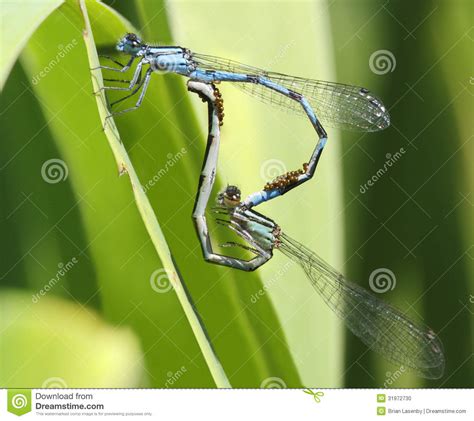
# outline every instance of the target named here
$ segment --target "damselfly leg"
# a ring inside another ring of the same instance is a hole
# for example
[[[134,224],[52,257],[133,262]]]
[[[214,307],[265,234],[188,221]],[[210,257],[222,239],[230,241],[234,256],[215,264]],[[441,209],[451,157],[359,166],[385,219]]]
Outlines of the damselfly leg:
[[[152,70],[148,68],[142,82],[137,83],[137,86],[132,93],[111,103],[110,105],[111,107],[116,104],[130,97],[135,95],[141,88],[141,92],[137,101],[134,106],[126,109],[114,112],[110,112],[110,113],[106,118],[104,123],[106,125],[107,119],[138,109],[142,104],[144,98],[151,78]]]
[[[222,255],[214,252],[205,213],[214,184],[217,170],[217,165],[220,142],[220,128],[222,120],[222,101],[220,93],[216,93],[217,89],[213,85],[195,81],[188,81],[188,90],[199,95],[201,99],[208,103],[209,123],[209,130],[205,155],[193,211],[193,218],[197,234],[200,241],[204,259],[209,262],[248,271],[254,270],[262,265],[271,258],[271,253],[266,252],[260,253],[258,249],[248,251],[254,252],[256,256],[248,260],[240,259],[230,256]],[[233,200],[236,204],[240,202],[240,195],[233,195],[231,192],[225,201],[229,206]]]
[[[95,68],[93,68],[90,70],[102,69],[114,71],[123,73],[127,71],[132,65],[136,57],[132,56],[127,63],[127,64],[123,65],[122,63],[115,59],[109,56],[105,55],[99,55],[100,58],[104,58],[111,61],[121,67],[114,67],[101,65]]]
[[[135,86],[141,79],[142,69],[143,65],[140,61],[135,69],[132,79],[131,79],[128,87],[127,87],[105,86],[100,89],[104,90],[108,90],[127,91],[131,91]]]
[[[296,77],[268,71],[226,59],[192,52],[188,49],[177,46],[158,46],[146,44],[136,34],[126,34],[116,45],[117,50],[130,56],[129,62],[123,66],[120,62],[111,60],[120,67],[102,66],[100,68],[122,73],[129,69],[135,58],[139,61],[128,87],[107,86],[102,89],[129,92],[131,93],[115,101],[110,105],[115,105],[139,93],[139,98],[133,107],[111,113],[107,118],[123,114],[138,109],[141,105],[145,96],[152,72],[170,72],[184,76],[193,81],[209,84],[221,82],[228,82],[262,101],[303,116],[309,120],[317,136],[314,149],[307,162],[302,163],[303,169],[284,174],[266,184],[262,190],[250,195],[243,202],[249,208],[282,195],[313,178],[328,136],[322,124],[348,129],[368,131],[382,130],[390,125],[390,119],[387,111],[381,101],[364,88],[341,84]],[[142,84],[140,77],[141,70],[144,65],[149,66]],[[118,83],[126,83],[123,79]]]
[[[371,349],[379,353],[388,360],[413,370],[420,376],[433,379],[441,377],[444,370],[445,361],[442,343],[433,331],[422,323],[411,319],[399,310],[381,300],[360,286],[347,280],[339,273],[310,250],[281,231],[280,227],[272,220],[241,203],[240,190],[234,186],[228,186],[218,197],[217,213],[228,216],[219,222],[227,226],[245,240],[248,245],[238,245],[231,241],[227,246],[238,246],[255,254],[254,258],[248,261],[214,253],[209,235],[205,212],[215,178],[220,138],[219,119],[216,109],[212,86],[190,81],[187,89],[199,94],[209,104],[209,130],[208,143],[193,214],[197,231],[206,261],[247,271],[254,270],[272,258],[274,249],[278,250],[302,267],[315,290],[332,310],[343,320],[347,327]]]
[[[373,294],[359,285],[348,280],[340,273],[309,249],[286,234],[272,221],[260,214],[256,218],[254,211],[243,206],[227,207],[228,217],[227,226],[257,250],[262,249],[269,253],[276,249],[302,268],[314,289],[333,312],[344,322],[348,329],[372,350],[378,353],[391,362],[412,370],[420,376],[431,379],[440,378],[444,373],[445,361],[442,343],[433,330],[420,321],[411,318],[398,309],[383,301]],[[274,227],[270,232],[269,225]],[[263,217],[263,224],[259,221]]]

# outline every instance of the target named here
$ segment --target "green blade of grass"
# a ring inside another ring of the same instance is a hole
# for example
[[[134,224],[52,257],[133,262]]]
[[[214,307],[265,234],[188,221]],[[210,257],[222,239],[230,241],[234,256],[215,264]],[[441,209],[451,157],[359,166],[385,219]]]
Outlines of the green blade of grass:
[[[164,226],[166,236],[178,261],[186,261],[187,265],[180,265],[186,279],[198,279],[188,285],[198,303],[199,313],[206,321],[209,332],[218,338],[215,342],[221,359],[234,386],[247,387],[258,387],[269,377],[280,377],[287,386],[296,387],[301,386],[281,323],[275,315],[269,295],[261,293],[266,290],[261,281],[261,271],[246,273],[205,263],[199,252],[199,245],[195,236],[189,236],[193,229],[190,219],[192,208],[192,197],[195,193],[204,151],[202,144],[195,134],[199,129],[182,77],[170,74],[165,75],[153,75],[145,100],[139,111],[119,120],[118,124],[133,161],[141,163],[136,167],[142,180],[152,179],[159,165],[166,167],[166,160],[159,157],[170,155],[170,151],[186,149],[190,155],[175,182],[158,182],[149,193],[149,198],[160,221],[171,221]],[[134,22],[144,39],[174,45],[165,6],[159,2],[130,2],[113,5]],[[216,231],[211,228],[214,244],[229,240],[229,233]],[[215,190],[221,189],[224,184],[221,180],[226,173],[218,171]],[[157,157],[158,163],[149,161],[150,153]],[[185,191],[185,197],[176,195],[176,188],[180,191]],[[223,142],[227,143],[228,129],[223,136]],[[278,265],[272,264],[272,271],[278,271]],[[200,110],[206,112],[206,108],[199,102]],[[160,206],[164,197],[168,206]],[[200,121],[208,121],[205,113]],[[178,211],[168,211],[170,207]],[[257,293],[258,301],[253,299]]]
[[[61,158],[69,169],[68,183],[72,186],[73,200],[59,194],[58,184],[49,187],[41,197],[47,202],[65,204],[65,208],[77,209],[80,216],[78,223],[69,217],[53,221],[61,238],[85,254],[77,270],[86,265],[92,269],[98,288],[94,292],[105,318],[118,325],[129,324],[141,338],[148,377],[147,386],[160,387],[167,386],[177,368],[184,365],[186,374],[173,383],[173,387],[212,387],[214,383],[174,292],[157,294],[150,287],[150,273],[159,268],[154,247],[144,227],[127,177],[117,177],[117,164],[102,130],[93,90],[85,46],[81,41],[83,21],[75,2],[68,2],[53,13],[35,33],[22,55],[22,62],[29,80],[46,68],[57,53],[58,44],[67,45],[76,39],[74,47],[30,90],[41,106],[34,113],[44,115],[44,123],[49,127],[32,140],[22,138],[10,144],[9,159],[15,157],[15,168],[24,168],[23,157],[33,151],[28,141],[37,149],[41,143],[51,142],[57,149],[53,156]],[[143,105],[138,112],[124,116],[117,122],[122,138],[140,180],[153,180],[157,173],[160,179],[148,187],[147,194],[185,279],[193,280],[188,286],[233,387],[258,387],[265,379],[278,377],[288,386],[297,387],[301,385],[279,321],[257,273],[245,273],[209,264],[203,261],[191,219],[193,199],[197,186],[205,143],[191,108],[183,79],[173,75],[154,75]],[[116,13],[98,2],[87,2],[96,45],[110,48],[125,31],[131,30]],[[25,127],[23,113],[14,103],[6,118]],[[37,235],[22,243],[25,253],[39,240]],[[172,161],[168,166],[169,156],[184,149],[185,153],[179,161]],[[25,263],[38,264],[28,257],[16,267],[19,274]],[[72,289],[82,289],[80,277],[76,277]],[[78,230],[84,233],[85,246],[77,238]],[[28,167],[41,169],[42,161],[35,162]],[[33,226],[42,224],[37,218],[29,221]],[[25,172],[20,179],[31,178],[32,172]],[[252,302],[252,296],[260,292],[257,300]],[[58,292],[69,291],[67,285]],[[154,2],[156,9],[161,10],[158,2]],[[165,168],[166,177],[160,173]],[[15,187],[8,183],[9,190]]]
[[[167,243],[154,212],[140,182],[124,146],[120,140],[120,136],[113,120],[109,118],[104,128],[105,134],[116,160],[120,173],[126,173],[129,177],[138,209],[158,255],[186,316],[205,359],[217,387],[232,387],[211,345],[188,294],[185,285],[179,275]],[[94,89],[97,94],[97,104],[102,122],[109,114],[105,105],[106,101],[104,91],[100,89],[104,86],[100,69],[95,69],[100,66],[85,2],[81,0],[80,6],[84,19],[85,29],[83,33],[88,55],[90,67],[97,70],[92,70],[93,75],[92,82]]]

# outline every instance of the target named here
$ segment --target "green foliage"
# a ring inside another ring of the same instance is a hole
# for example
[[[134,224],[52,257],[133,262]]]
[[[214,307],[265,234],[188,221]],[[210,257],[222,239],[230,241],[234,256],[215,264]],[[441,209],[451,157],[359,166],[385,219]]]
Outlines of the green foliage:
[[[9,142],[2,142],[5,170],[2,178],[7,200],[3,209],[9,218],[3,221],[15,246],[3,242],[8,258],[2,271],[6,275],[3,282],[19,287],[23,285],[35,289],[40,288],[60,263],[76,255],[79,262],[51,292],[84,302],[95,302],[104,318],[113,324],[130,327],[140,337],[148,380],[145,384],[155,387],[164,387],[171,375],[184,366],[186,371],[175,385],[181,387],[214,385],[186,319],[172,291],[157,293],[151,288],[150,277],[161,265],[136,207],[128,180],[120,177],[105,138],[94,97],[86,51],[82,39],[83,20],[75,2],[67,2],[50,15],[34,34],[21,57],[26,79],[19,66],[12,74],[3,94],[4,101],[11,105],[6,114],[4,131]],[[144,186],[164,167],[168,174],[147,191],[181,271],[213,343],[233,386],[259,386],[264,379],[275,376],[294,386],[300,383],[268,296],[263,297],[250,309],[243,299],[262,286],[257,275],[238,273],[203,262],[190,217],[204,149],[203,137],[192,114],[183,81],[171,78],[154,79],[146,104],[139,112],[118,122],[121,135]],[[97,46],[116,42],[124,28],[114,22],[114,12],[95,2],[88,2]],[[41,177],[42,164],[51,157],[63,160],[68,172],[67,180],[54,184],[47,183]],[[170,157],[183,150],[183,158],[167,166]],[[32,205],[21,193],[25,189],[25,196],[31,193]],[[58,57],[58,46],[67,53]],[[14,210],[23,199],[25,205]],[[52,57],[58,62],[51,66]]]
[[[126,29],[138,28],[145,40],[189,48],[286,73],[365,86],[377,93],[390,108],[393,126],[383,133],[341,135],[332,130],[315,179],[284,197],[262,206],[261,211],[276,220],[288,233],[365,287],[373,270],[384,266],[396,275],[396,287],[382,297],[422,319],[441,335],[447,355],[446,376],[428,384],[406,372],[396,379],[397,368],[384,362],[349,334],[344,345],[344,328],[317,296],[300,269],[278,255],[256,273],[242,273],[203,262],[191,216],[205,145],[207,109],[185,89],[185,79],[172,74],[154,75],[141,110],[116,118],[119,134],[155,214],[226,375],[234,387],[282,386],[296,387],[381,386],[435,386],[472,387],[472,345],[474,341],[469,291],[474,287],[472,199],[472,84],[468,1],[389,2],[366,1],[306,2],[255,2],[248,8],[237,2],[167,2],[136,0],[106,4],[87,0],[93,35],[99,52],[114,54],[114,45]],[[119,177],[117,163],[102,129],[83,37],[84,21],[76,1],[29,2],[24,8],[2,1],[1,76],[2,93],[1,192],[1,250],[0,327],[9,326],[0,336],[0,353],[2,386],[40,386],[47,377],[64,377],[68,386],[129,386],[172,387],[212,387],[216,386],[176,294],[165,285],[161,294],[151,287],[152,274],[163,269],[137,206],[128,176]],[[284,168],[295,169],[310,155],[316,137],[308,123],[251,100],[228,84],[220,85],[226,111],[216,191],[226,183],[240,185],[244,194],[254,191]],[[376,75],[368,65],[373,52],[388,49],[396,59],[394,70]],[[364,193],[361,188],[400,147],[407,152]],[[88,355],[87,363],[95,368],[88,373],[64,347]],[[54,287],[36,304],[30,299],[55,278]],[[229,240],[229,233],[212,227],[215,245]],[[46,172],[45,164],[54,158],[60,176]],[[74,258],[78,261],[62,276],[57,273]],[[128,375],[118,378],[117,366],[125,367]],[[27,354],[29,370],[20,369]],[[23,351],[17,355],[11,350],[21,345]],[[39,332],[30,336],[24,333],[34,328]]]
[[[3,289],[0,295],[0,306],[2,310],[0,328],[2,341],[0,371],[0,383],[11,388],[29,387],[59,388],[70,387],[137,387],[142,383],[145,374],[139,340],[130,328],[113,326],[105,323],[97,313],[69,300],[48,296],[33,297],[33,291],[23,291]]]
[[[472,213],[472,166],[468,161],[473,156],[472,93],[472,71],[465,60],[471,60],[472,30],[468,19],[469,1],[392,2],[386,6],[376,1],[358,2],[340,1],[331,12],[337,49],[336,59],[339,79],[371,86],[384,100],[391,112],[392,127],[378,136],[352,136],[344,146],[345,200],[347,204],[347,272],[356,279],[367,280],[373,270],[379,267],[389,268],[396,277],[396,287],[383,295],[409,314],[420,318],[437,332],[444,343],[447,363],[444,378],[429,382],[404,373],[396,382],[393,375],[397,369],[365,350],[355,338],[348,336],[347,364],[351,366],[347,374],[349,387],[376,387],[388,379],[390,387],[429,386],[454,387],[471,387],[474,376],[472,360],[473,328],[471,292],[473,287],[472,241],[474,232]],[[387,62],[388,67],[380,75],[370,71],[369,58],[374,52],[387,49],[395,57]],[[383,167],[388,154],[394,155],[401,147],[405,151],[397,162],[366,191],[361,187]]]

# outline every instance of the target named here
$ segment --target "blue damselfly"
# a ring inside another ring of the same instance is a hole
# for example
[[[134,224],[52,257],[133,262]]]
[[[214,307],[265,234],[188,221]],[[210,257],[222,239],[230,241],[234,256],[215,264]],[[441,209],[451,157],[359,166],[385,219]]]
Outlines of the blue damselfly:
[[[122,73],[126,72],[136,59],[138,63],[131,80],[114,80],[127,83],[127,87],[107,86],[103,88],[108,90],[129,91],[129,94],[111,103],[111,107],[141,91],[135,106],[111,113],[110,117],[137,109],[142,103],[153,72],[170,72],[182,75],[192,80],[209,84],[229,82],[262,101],[307,117],[310,121],[318,137],[316,145],[307,163],[303,164],[303,170],[298,171],[295,177],[278,178],[277,183],[268,183],[265,189],[248,196],[246,204],[251,207],[281,195],[310,179],[314,174],[321,154],[327,140],[327,134],[322,124],[345,129],[368,131],[377,131],[387,128],[390,123],[389,114],[382,102],[365,88],[342,84],[308,79],[267,71],[230,60],[193,52],[189,49],[177,46],[155,46],[144,43],[136,34],[128,33],[118,43],[115,49],[131,57],[125,65],[107,56],[120,67],[100,66],[100,68]],[[143,77],[144,66],[148,66]]]
[[[316,254],[289,236],[271,219],[239,203],[240,191],[236,186],[228,186],[225,191],[218,196],[218,206],[215,210],[229,217],[225,219],[219,219],[220,223],[226,225],[246,241],[250,246],[242,245],[245,249],[254,253],[256,257],[249,261],[245,261],[226,256],[221,256],[221,262],[214,262],[240,269],[252,270],[256,267],[255,263],[266,262],[272,257],[274,250],[278,250],[302,268],[314,289],[335,314],[343,321],[350,331],[358,337],[371,349],[379,353],[388,360],[415,371],[419,375],[426,378],[436,379],[442,376],[445,363],[442,343],[433,330],[423,324],[408,317],[399,310],[388,304],[357,284],[349,281]],[[228,243],[233,246],[238,244]]]
[[[205,259],[209,262],[247,271],[253,271],[270,260],[274,250],[279,250],[294,262],[298,263],[306,274],[313,287],[328,305],[345,323],[347,327],[371,349],[377,352],[390,361],[411,369],[421,376],[434,379],[442,376],[445,363],[442,343],[433,331],[422,323],[409,318],[399,310],[381,300],[360,286],[347,280],[326,262],[310,250],[283,232],[276,223],[253,208],[249,208],[241,198],[240,188],[228,185],[225,190],[218,195],[218,204],[214,211],[224,216],[217,221],[235,232],[246,241],[247,245],[228,242],[225,247],[238,246],[254,254],[253,258],[246,260],[214,252],[209,234],[205,212],[215,180],[220,139],[220,123],[215,87],[199,82],[190,81],[187,86],[189,90],[200,95],[209,104],[209,128],[208,141],[193,216]]]

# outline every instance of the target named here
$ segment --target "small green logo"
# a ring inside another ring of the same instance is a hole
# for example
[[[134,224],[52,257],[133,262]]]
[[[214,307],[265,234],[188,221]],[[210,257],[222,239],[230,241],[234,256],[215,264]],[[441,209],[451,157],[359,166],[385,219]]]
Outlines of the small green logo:
[[[384,394],[377,394],[377,402],[381,403],[386,402],[386,395]]]
[[[8,391],[7,397],[8,401],[7,406],[8,412],[12,413],[18,416],[23,415],[31,411],[31,389],[12,389]]]
[[[377,415],[386,415],[386,408],[384,407],[377,407]]]
[[[304,389],[303,392],[307,394],[312,395],[314,400],[316,403],[320,403],[321,401],[321,397],[324,396],[324,392],[320,391],[315,392],[310,389]]]

